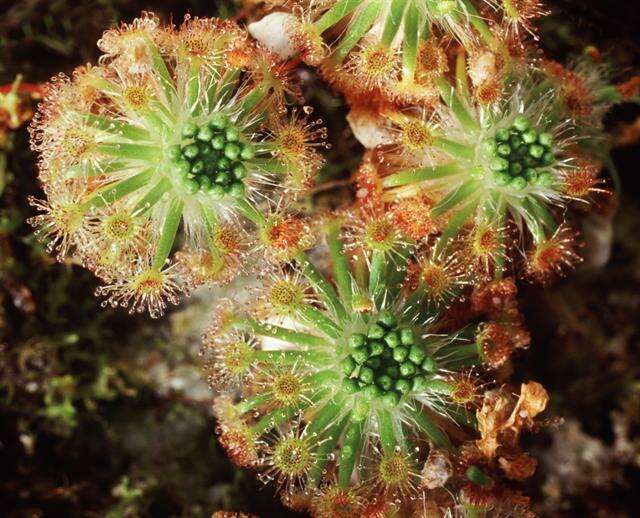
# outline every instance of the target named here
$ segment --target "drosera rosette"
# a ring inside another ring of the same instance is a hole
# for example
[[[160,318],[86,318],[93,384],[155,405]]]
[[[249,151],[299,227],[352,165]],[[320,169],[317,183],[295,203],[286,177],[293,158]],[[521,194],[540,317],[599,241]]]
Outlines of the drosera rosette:
[[[217,309],[215,320],[205,339],[203,352],[212,365],[208,370],[212,382],[221,393],[216,402],[220,441],[240,465],[259,468],[263,481],[276,481],[287,495],[307,494],[312,505],[326,507],[335,496],[357,509],[373,498],[388,501],[413,501],[419,486],[420,470],[431,447],[455,454],[454,437],[473,435],[474,412],[484,386],[473,366],[480,363],[475,325],[435,333],[435,325],[443,307],[415,305],[403,285],[407,270],[407,257],[414,251],[408,243],[405,254],[372,253],[347,249],[341,218],[327,218],[323,223],[324,252],[329,256],[332,270],[330,281],[304,252],[297,255],[295,263],[267,276],[251,309],[229,306]]]
[[[576,191],[585,193],[583,198],[590,194],[607,192],[598,176],[601,164],[607,167],[612,178],[615,192],[620,193],[620,183],[618,171],[610,155],[610,139],[604,129],[604,118],[614,105],[626,103],[640,103],[640,77],[634,76],[619,84],[613,82],[613,66],[593,47],[587,47],[582,55],[571,60],[567,66],[551,60],[541,59],[537,64],[537,72],[541,77],[540,81],[550,85],[558,92],[556,99],[556,109],[573,122],[581,137],[579,144],[587,154],[596,157],[599,162],[589,169],[584,168],[573,176],[572,182]]]
[[[445,103],[434,115],[408,111],[393,112],[386,117],[396,129],[396,144],[380,148],[378,173],[383,202],[397,204],[422,194],[436,200],[430,210],[431,218],[447,218],[440,235],[441,247],[454,238],[466,236],[475,262],[499,278],[513,253],[509,249],[510,243],[534,251],[551,242],[563,226],[564,210],[568,202],[576,199],[575,178],[585,170],[592,170],[593,160],[577,147],[580,138],[574,125],[555,110],[557,91],[543,83],[523,81],[510,84],[506,97],[488,105],[479,104],[470,99],[466,88],[451,88]],[[580,192],[587,200],[594,185]],[[563,262],[572,263],[573,255],[562,254]]]
[[[501,45],[491,28],[493,23],[490,19],[500,7],[500,2],[461,0],[346,0],[294,2],[291,13],[275,12],[250,26],[249,30],[259,40],[278,49],[282,56],[288,58],[297,54],[305,62],[320,69],[326,79],[355,103],[369,103],[376,98],[380,102],[431,104],[438,98],[438,81],[448,70],[447,43],[454,41],[466,48],[473,49],[483,42],[492,46]]]
[[[245,234],[271,196],[294,196],[308,188],[322,161],[317,149],[325,131],[305,114],[288,111],[285,102],[291,90],[290,74],[273,56],[250,41],[247,33],[233,22],[212,18],[186,18],[180,26],[161,25],[156,17],[145,12],[141,18],[106,32],[98,44],[104,53],[97,66],[80,67],[70,78],[58,76],[45,88],[45,97],[31,127],[33,149],[40,153],[40,176],[47,199],[33,202],[41,212],[31,221],[61,259],[72,252],[110,286],[99,293],[129,292],[108,301],[123,305],[128,300],[143,301],[134,308],[159,316],[163,310],[161,285],[138,281],[154,278],[171,268],[185,292],[199,283],[228,281],[241,269],[250,241]],[[144,296],[137,290],[155,290],[157,296]],[[178,256],[171,260],[172,251],[179,248]]]

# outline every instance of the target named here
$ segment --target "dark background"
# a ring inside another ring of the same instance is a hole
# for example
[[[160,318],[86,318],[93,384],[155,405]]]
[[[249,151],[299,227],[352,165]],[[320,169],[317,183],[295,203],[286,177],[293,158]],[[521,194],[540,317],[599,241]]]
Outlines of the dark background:
[[[252,474],[234,469],[215,443],[208,393],[198,388],[197,334],[189,323],[198,309],[182,309],[152,327],[147,319],[101,309],[92,294],[96,284],[90,274],[73,265],[56,265],[33,239],[24,219],[32,214],[25,197],[38,192],[33,154],[28,149],[26,128],[21,128],[0,140],[0,516],[209,516],[215,509],[244,510],[267,516],[287,516],[270,489],[261,487]],[[623,194],[617,202],[598,207],[584,220],[586,264],[563,281],[545,288],[524,287],[520,297],[533,338],[532,348],[515,360],[514,380],[540,380],[553,396],[547,415],[564,419],[527,438],[527,446],[542,461],[528,488],[538,512],[547,516],[636,516],[640,500],[637,489],[640,476],[640,356],[639,352],[640,254],[637,227],[640,218],[639,145],[632,143],[614,148],[613,155],[623,178]],[[237,10],[232,1],[114,1],[26,0],[0,3],[0,85],[12,82],[18,72],[30,83],[44,82],[58,72],[70,73],[76,66],[97,59],[96,42],[106,28],[150,9],[166,20],[172,12],[177,22],[183,14],[232,16]],[[640,9],[637,2],[621,0],[548,1],[553,14],[539,24],[542,46],[549,57],[562,61],[592,44],[616,64],[616,79],[625,80],[640,70]],[[327,123],[333,147],[323,174],[326,180],[343,178],[358,163],[360,150],[344,124],[345,107],[312,76],[304,73],[306,98]],[[640,116],[637,106],[619,106],[607,118],[607,127],[616,136]],[[605,267],[593,268],[589,259],[611,246],[612,255]]]

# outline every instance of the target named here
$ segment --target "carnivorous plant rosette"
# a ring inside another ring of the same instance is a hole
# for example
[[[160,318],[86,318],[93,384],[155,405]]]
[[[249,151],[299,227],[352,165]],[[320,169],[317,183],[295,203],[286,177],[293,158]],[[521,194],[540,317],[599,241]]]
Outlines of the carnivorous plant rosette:
[[[315,498],[313,506],[324,506],[335,497],[361,511],[367,494],[380,505],[393,505],[397,497],[409,505],[416,505],[416,496],[424,485],[421,472],[427,458],[454,455],[456,450],[448,431],[455,429],[457,438],[474,429],[474,411],[482,387],[471,367],[482,362],[481,332],[474,325],[451,331],[436,328],[443,306],[416,304],[403,283],[407,270],[407,256],[415,251],[407,243],[403,253],[379,253],[344,245],[340,221],[328,219],[323,228],[332,269],[330,282],[304,253],[298,253],[296,269],[279,269],[265,277],[251,312],[224,303],[216,311],[215,321],[205,338],[204,352],[209,361],[210,382],[222,392],[215,404],[221,443],[237,465],[258,467],[263,481],[277,481],[288,497],[301,493]]]
[[[574,123],[579,136],[579,145],[603,163],[607,168],[612,178],[615,191],[619,193],[621,188],[617,168],[610,155],[611,138],[605,131],[603,125],[605,115],[615,105],[623,103],[640,103],[640,77],[632,76],[625,81],[617,84],[612,81],[613,71],[611,65],[607,63],[595,48],[587,47],[583,56],[573,59],[566,67],[557,62],[549,60],[541,60],[538,67],[541,81],[551,86],[557,91],[555,108]],[[568,190],[578,194],[596,191],[599,181],[596,175],[584,173],[573,178]]]
[[[98,44],[103,53],[98,65],[77,68],[70,79],[62,75],[53,79],[31,127],[33,148],[40,152],[40,176],[47,199],[32,202],[42,212],[31,220],[61,260],[72,251],[107,284],[98,290],[113,305],[131,305],[132,312],[147,309],[153,318],[162,314],[167,301],[173,302],[194,283],[222,281],[233,277],[246,250],[245,223],[255,220],[273,191],[289,196],[309,186],[322,160],[316,149],[324,131],[303,115],[286,113],[285,99],[293,90],[284,68],[267,52],[252,44],[245,30],[227,20],[186,17],[182,26],[161,25],[153,15],[144,13],[142,17],[106,32]],[[172,265],[169,258],[174,247],[181,247]]]
[[[522,26],[531,31],[530,21],[544,13],[537,2],[449,0],[345,0],[321,1],[311,0],[295,3],[291,13],[274,12],[252,26],[250,30],[259,41],[278,48],[281,54],[288,56],[298,53],[305,62],[320,69],[326,79],[353,103],[390,102],[405,104],[431,104],[438,99],[438,82],[448,69],[447,46],[456,41],[471,54],[485,46],[500,54],[502,60],[509,60],[509,44],[515,38],[518,42],[517,29]]]
[[[394,141],[377,152],[379,160],[370,161],[368,168],[377,167],[378,180],[368,180],[379,188],[378,195],[383,202],[402,206],[405,201],[422,197],[430,200],[427,215],[440,224],[440,246],[461,235],[469,242],[470,262],[483,263],[485,272],[500,275],[509,254],[510,228],[517,229],[516,245],[531,248],[527,268],[533,276],[543,278],[578,259],[573,249],[573,236],[563,224],[564,207],[573,200],[587,201],[593,192],[600,189],[599,166],[578,144],[585,138],[579,135],[574,124],[557,109],[557,91],[544,82],[515,82],[507,88],[506,97],[487,105],[475,102],[469,96],[464,81],[458,81],[458,88],[449,88],[449,93],[443,97],[446,102],[431,115],[418,111],[390,111],[383,114]]]

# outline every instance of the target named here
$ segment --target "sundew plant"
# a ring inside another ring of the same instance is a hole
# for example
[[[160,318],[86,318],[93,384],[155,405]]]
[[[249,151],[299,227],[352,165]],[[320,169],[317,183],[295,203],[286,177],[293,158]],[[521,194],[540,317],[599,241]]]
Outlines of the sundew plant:
[[[389,102],[401,105],[430,105],[437,99],[443,76],[448,70],[449,66],[446,48],[451,44],[458,45],[471,56],[485,47],[496,53],[504,66],[511,61],[512,46],[522,32],[532,33],[531,21],[544,12],[538,1],[454,0],[343,0],[321,1],[311,0],[302,2],[284,3],[284,7],[291,7],[291,13],[285,16],[279,11],[266,17],[262,23],[266,26],[280,26],[289,44],[281,48],[289,55],[297,54],[304,61],[319,68],[325,78],[353,103]]]
[[[409,496],[418,503],[426,474],[421,473],[428,459],[443,458],[443,478],[455,448],[446,430],[454,429],[457,438],[476,427],[475,413],[483,386],[472,366],[482,364],[484,335],[476,324],[445,330],[437,328],[441,314],[437,305],[423,306],[403,283],[408,269],[407,257],[415,252],[411,247],[403,247],[404,261],[390,253],[378,255],[374,261],[367,260],[369,248],[365,243],[356,249],[349,245],[350,238],[336,219],[324,224],[324,237],[332,266],[330,283],[306,257],[291,271],[277,271],[265,277],[252,309],[224,304],[204,341],[211,382],[222,391],[215,404],[221,442],[237,465],[258,468],[264,481],[276,481],[288,497],[298,492],[313,498],[315,509],[331,508],[342,497],[347,509],[362,510],[368,498],[380,504]],[[479,466],[472,467],[467,478],[475,485],[484,476]]]
[[[159,316],[167,305],[192,286],[195,280],[219,282],[235,276],[248,246],[243,220],[253,221],[275,189],[292,196],[310,186],[321,160],[313,148],[322,131],[303,114],[287,114],[284,103],[289,89],[286,71],[280,70],[272,57],[249,41],[245,31],[233,23],[215,19],[186,18],[181,27],[161,26],[155,17],[148,15],[106,33],[98,44],[104,53],[98,66],[79,67],[70,79],[60,75],[47,86],[46,97],[32,125],[33,146],[40,154],[40,175],[47,199],[32,202],[43,212],[32,220],[40,235],[49,240],[49,247],[62,260],[71,250],[107,284],[98,290],[113,305],[130,305],[133,312],[148,309],[151,316]],[[169,256],[179,242],[181,250],[171,265]]]
[[[545,389],[533,380],[519,385],[511,380],[513,355],[532,341],[518,307],[518,283],[523,278],[544,284],[580,260],[577,228],[585,207],[606,203],[620,188],[602,119],[613,104],[640,99],[640,79],[612,84],[613,70],[593,47],[568,66],[546,59],[537,47],[536,19],[547,12],[539,0],[246,0],[238,22],[186,16],[181,25],[163,24],[151,13],[105,32],[98,44],[102,54],[97,63],[51,80],[30,129],[44,195],[31,201],[38,212],[30,221],[59,261],[75,261],[96,273],[104,303],[159,317],[193,288],[228,283],[229,300],[217,300],[203,341],[206,373],[216,394],[214,407],[220,444],[239,467],[255,469],[263,482],[276,484],[287,507],[319,517],[532,516],[521,482],[534,474],[537,462],[519,447],[520,434],[543,426],[535,420],[549,402]],[[340,156],[340,164],[360,162],[353,172],[331,162],[325,170],[322,148],[345,135],[329,135],[303,98],[322,80],[347,103],[350,130],[366,149],[362,157]]]
[[[519,230],[518,242],[542,246],[560,232],[562,206],[573,200],[587,198],[598,185],[597,169],[586,155],[580,155],[577,149],[577,135],[569,121],[554,115],[553,91],[536,89],[535,85],[529,86],[515,84],[505,99],[487,106],[468,104],[464,102],[466,92],[451,91],[449,102],[428,118],[407,114],[391,114],[401,146],[390,153],[391,171],[380,180],[384,198],[393,201],[425,195],[434,201],[429,212],[431,218],[447,217],[440,239],[451,239],[462,233],[468,233],[475,246],[469,247],[475,259],[503,269],[509,232],[508,220]],[[578,179],[585,184],[578,193],[576,187]]]

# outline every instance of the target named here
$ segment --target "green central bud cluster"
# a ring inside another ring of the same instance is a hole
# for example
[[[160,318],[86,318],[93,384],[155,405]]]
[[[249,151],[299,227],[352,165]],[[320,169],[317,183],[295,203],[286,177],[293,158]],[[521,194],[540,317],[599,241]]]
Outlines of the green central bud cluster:
[[[551,149],[554,137],[549,133],[539,133],[531,125],[528,119],[522,115],[517,117],[509,128],[503,128],[497,131],[494,137],[486,140],[486,147],[492,158],[490,166],[493,172],[496,184],[500,186],[507,186],[520,190],[531,184],[550,186],[553,181],[553,173],[540,169],[555,163],[555,158]]]
[[[201,191],[217,197],[228,195],[238,197],[244,194],[243,178],[247,175],[247,170],[242,161],[253,159],[254,151],[251,145],[240,141],[241,134],[238,128],[231,124],[227,116],[221,113],[216,113],[208,123],[200,126],[193,123],[186,124],[182,133],[183,140],[181,145],[172,147],[170,151],[170,157],[176,163],[181,179],[189,192],[194,193]]]
[[[415,341],[413,330],[408,327],[399,326],[393,314],[383,310],[375,323],[369,326],[366,334],[356,333],[350,336],[348,343],[350,353],[340,364],[345,375],[343,386],[349,392],[353,393],[363,391],[372,397],[381,397],[390,404],[397,405],[402,396],[414,390],[420,391],[425,385],[428,376],[436,371],[436,363]]]

